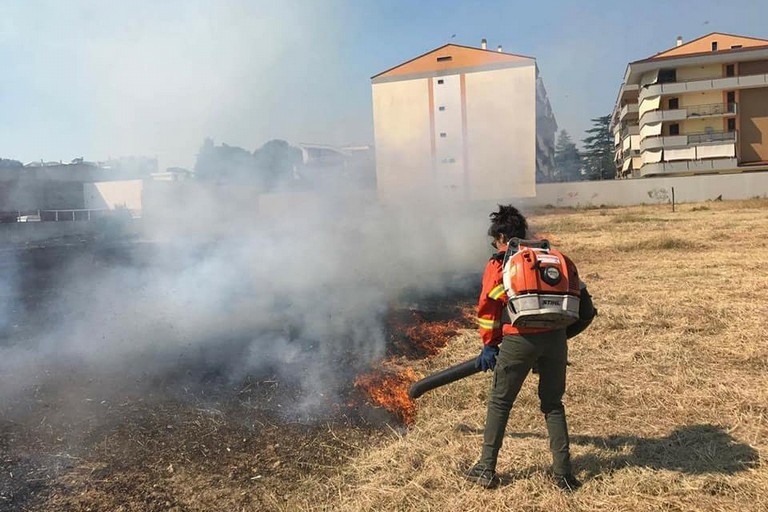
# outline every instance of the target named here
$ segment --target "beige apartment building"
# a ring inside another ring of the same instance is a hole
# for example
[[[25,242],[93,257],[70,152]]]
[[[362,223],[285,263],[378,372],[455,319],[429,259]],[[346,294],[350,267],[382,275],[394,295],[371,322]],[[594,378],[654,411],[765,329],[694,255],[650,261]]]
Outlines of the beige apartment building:
[[[485,40],[480,48],[449,44],[424,54],[372,77],[377,186],[380,197],[388,198],[413,194],[472,200],[535,196],[538,142],[540,174],[551,173],[556,125],[533,58],[486,49]],[[537,139],[537,109],[541,120]]]
[[[613,114],[612,126],[615,139],[615,160],[619,177],[667,176],[768,170],[768,40],[718,33],[712,33],[685,44],[679,37],[676,46],[646,59],[633,62],[628,65]]]

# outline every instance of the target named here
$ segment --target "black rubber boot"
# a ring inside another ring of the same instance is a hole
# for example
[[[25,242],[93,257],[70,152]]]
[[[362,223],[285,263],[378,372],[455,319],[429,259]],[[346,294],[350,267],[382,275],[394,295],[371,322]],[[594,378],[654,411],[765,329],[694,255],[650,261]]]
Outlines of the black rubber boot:
[[[570,493],[575,491],[583,485],[573,474],[567,474],[565,475],[554,475],[555,484],[556,484],[558,488],[565,492]]]
[[[466,479],[487,489],[492,489],[496,487],[500,484],[500,479],[494,470],[489,468],[482,464],[476,464],[463,475]]]

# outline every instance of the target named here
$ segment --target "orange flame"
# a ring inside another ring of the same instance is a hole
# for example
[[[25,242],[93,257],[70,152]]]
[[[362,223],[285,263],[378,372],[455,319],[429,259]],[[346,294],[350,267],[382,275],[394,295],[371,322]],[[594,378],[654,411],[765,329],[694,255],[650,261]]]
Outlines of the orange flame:
[[[383,408],[390,412],[406,425],[412,424],[415,418],[416,404],[408,395],[408,387],[420,377],[410,368],[398,371],[380,369],[358,376],[355,382],[355,387],[361,389],[366,395],[372,404]]]
[[[425,314],[417,310],[392,310],[388,316],[387,321],[395,356],[420,357],[435,355],[462,329],[471,325],[475,309],[462,307],[453,318],[442,321],[429,321],[424,318]],[[371,404],[383,408],[393,414],[406,425],[411,425],[415,418],[416,404],[408,395],[408,387],[420,377],[410,368],[387,368],[388,363],[392,367],[392,359],[382,362],[379,367],[358,376],[355,381],[355,387],[361,390]]]
[[[451,320],[444,322],[426,322],[422,324],[409,327],[405,329],[404,333],[408,338],[412,344],[429,355],[434,355],[438,353],[441,348],[445,347],[451,338],[456,335],[462,327],[458,322]]]
[[[466,315],[465,311],[458,312],[458,318],[440,321],[426,321],[420,312],[411,310],[411,311],[391,313],[387,321],[392,338],[393,344],[399,354],[404,355],[412,355],[415,350],[418,357],[428,356],[437,354],[459,331],[472,325],[470,317],[475,314]]]

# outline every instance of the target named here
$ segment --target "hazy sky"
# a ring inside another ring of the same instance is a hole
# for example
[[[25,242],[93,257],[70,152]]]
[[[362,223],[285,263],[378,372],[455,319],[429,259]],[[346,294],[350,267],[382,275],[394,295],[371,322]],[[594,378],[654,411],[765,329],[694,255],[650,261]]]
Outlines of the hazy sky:
[[[691,0],[631,2],[614,1],[554,1],[352,0],[0,0],[0,156],[22,160],[70,160],[81,155],[91,160],[130,155],[158,156],[162,167],[177,165],[191,166],[204,137],[253,150],[272,137],[294,142],[371,144],[373,137],[370,92],[370,76],[448,42],[477,46],[486,37],[492,49],[501,44],[507,51],[536,57],[560,126],[580,140],[591,118],[611,111],[627,61],[644,58],[673,45],[678,34],[687,40],[715,31],[768,38],[768,0]]]

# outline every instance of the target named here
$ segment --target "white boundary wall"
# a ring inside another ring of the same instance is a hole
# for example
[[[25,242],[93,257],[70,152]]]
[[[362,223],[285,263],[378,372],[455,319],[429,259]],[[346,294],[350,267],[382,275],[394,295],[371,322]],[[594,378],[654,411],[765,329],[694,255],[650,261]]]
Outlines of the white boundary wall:
[[[143,197],[144,183],[140,178],[136,180],[129,180],[102,182],[84,183],[84,197],[86,209],[107,209],[111,210],[122,207],[131,210],[136,210],[141,211],[143,206]]]
[[[768,197],[768,172],[754,172],[749,173],[705,175],[682,177],[648,178],[617,180],[537,184],[537,197],[518,201],[531,206],[581,207],[586,206],[622,206],[665,203],[671,202],[673,186],[676,202],[698,202],[715,199],[720,196],[724,200],[747,199],[757,197]]]

